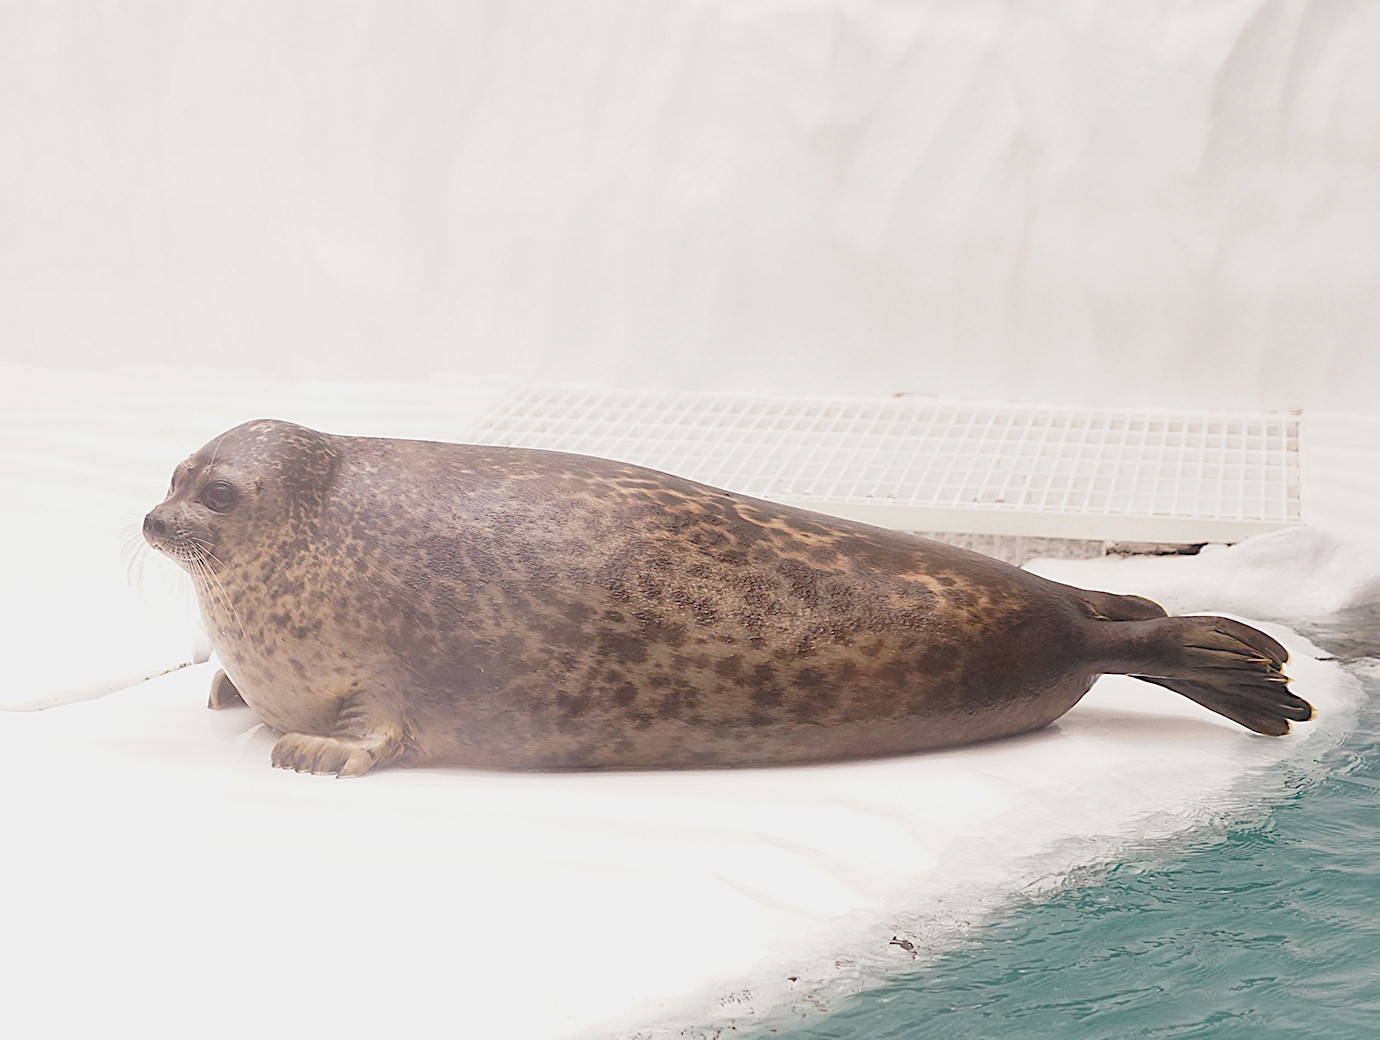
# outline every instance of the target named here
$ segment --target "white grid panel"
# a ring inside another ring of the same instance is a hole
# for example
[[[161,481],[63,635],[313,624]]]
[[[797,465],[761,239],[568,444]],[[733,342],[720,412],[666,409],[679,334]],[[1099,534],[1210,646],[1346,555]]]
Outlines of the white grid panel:
[[[1295,416],[1066,409],[932,401],[918,398],[862,399],[798,399],[537,387],[515,394],[475,435],[481,442],[578,452],[633,462],[739,492],[903,529],[1144,541],[1232,541],[1299,520],[1298,434]]]

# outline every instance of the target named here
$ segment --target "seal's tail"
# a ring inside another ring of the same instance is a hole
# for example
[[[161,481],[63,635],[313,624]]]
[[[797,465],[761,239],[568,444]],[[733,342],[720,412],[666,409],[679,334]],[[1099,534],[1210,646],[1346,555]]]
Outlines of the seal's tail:
[[[1097,627],[1107,642],[1108,659],[1103,671],[1124,674],[1171,689],[1257,733],[1282,736],[1290,730],[1290,721],[1306,721],[1314,715],[1311,705],[1288,690],[1288,679],[1282,671],[1289,654],[1276,640],[1250,626],[1227,618],[1208,616],[1175,616],[1137,621],[1109,622]]]

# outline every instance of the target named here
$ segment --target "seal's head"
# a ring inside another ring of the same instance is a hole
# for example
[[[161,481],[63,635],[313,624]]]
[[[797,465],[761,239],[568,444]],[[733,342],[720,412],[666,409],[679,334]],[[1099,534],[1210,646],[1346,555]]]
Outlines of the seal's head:
[[[240,425],[213,440],[175,468],[167,498],[146,515],[142,533],[149,544],[194,574],[246,563],[283,544],[309,535],[329,488],[338,455],[333,437],[280,420],[257,420]]]

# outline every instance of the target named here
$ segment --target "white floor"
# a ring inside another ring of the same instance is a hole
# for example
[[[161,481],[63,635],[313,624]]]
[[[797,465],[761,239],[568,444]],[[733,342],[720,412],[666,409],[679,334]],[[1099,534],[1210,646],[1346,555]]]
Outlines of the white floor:
[[[1292,649],[1295,689],[1319,707],[1319,718],[1280,741],[1253,737],[1173,695],[1130,680],[1105,680],[1057,726],[1024,739],[932,755],[842,766],[732,772],[545,776],[399,769],[344,783],[270,769],[271,737],[247,709],[213,714],[203,707],[212,665],[198,664],[138,684],[197,655],[188,602],[166,564],[137,550],[137,520],[163,495],[170,467],[216,432],[248,417],[272,414],[339,431],[463,439],[511,386],[296,386],[213,372],[58,373],[9,366],[0,371],[0,475],[5,493],[6,680],[0,694],[0,711],[6,939],[0,946],[0,1028],[15,1036],[68,1036],[125,1023],[152,1038],[302,1032],[431,1036],[441,1021],[468,1035],[514,1038],[674,1035],[679,1026],[809,1013],[912,962],[895,935],[928,952],[952,942],[993,907],[1049,889],[1072,871],[1280,796],[1286,776],[1308,773],[1347,732],[1358,691],[1346,675],[1285,629],[1266,625]],[[1367,545],[1380,496],[1351,477],[1374,461],[1375,423],[1305,415],[1305,526],[1189,558],[1038,565],[1063,581],[1157,596],[1172,610],[1226,610],[1245,617],[1302,617],[1375,596],[1380,572]]]

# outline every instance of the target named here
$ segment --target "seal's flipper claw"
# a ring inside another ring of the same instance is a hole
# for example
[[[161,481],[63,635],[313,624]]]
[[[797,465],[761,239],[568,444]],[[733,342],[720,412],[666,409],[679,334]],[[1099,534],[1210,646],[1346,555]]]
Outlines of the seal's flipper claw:
[[[239,706],[245,706],[246,702],[223,670],[218,670],[212,681],[208,701],[208,708],[212,710],[220,710],[228,707]]]

